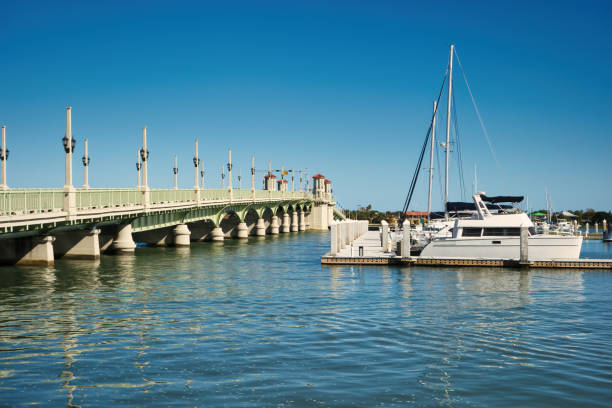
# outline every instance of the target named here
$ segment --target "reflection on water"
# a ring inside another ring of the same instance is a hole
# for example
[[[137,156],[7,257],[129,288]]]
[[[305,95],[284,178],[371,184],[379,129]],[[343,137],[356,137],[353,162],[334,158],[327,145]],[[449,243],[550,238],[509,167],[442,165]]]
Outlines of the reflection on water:
[[[594,271],[401,267],[321,267],[318,256],[327,249],[329,235],[311,232],[220,244],[195,243],[189,248],[139,248],[135,254],[102,257],[99,262],[58,260],[53,268],[3,268],[0,275],[0,406],[39,404],[43,406],[366,406],[598,406],[605,406],[610,398],[610,380],[612,306],[609,301],[612,274]],[[592,253],[606,253],[601,243],[588,246]]]

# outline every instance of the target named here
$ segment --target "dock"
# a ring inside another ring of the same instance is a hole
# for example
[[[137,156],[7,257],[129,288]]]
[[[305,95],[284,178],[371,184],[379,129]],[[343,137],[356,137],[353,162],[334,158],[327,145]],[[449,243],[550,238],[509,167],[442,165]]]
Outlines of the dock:
[[[446,266],[477,267],[535,268],[576,269],[595,269],[612,270],[612,259],[588,259],[566,260],[560,259],[540,261],[521,261],[517,259],[461,258],[435,258],[415,256],[408,256],[407,252],[402,253],[401,243],[390,239],[383,240],[383,235],[391,236],[387,226],[383,225],[380,231],[367,231],[367,223],[365,226],[358,221],[346,221],[332,225],[332,234],[331,251],[321,257],[321,264],[326,265],[361,265]],[[351,223],[356,223],[352,227]]]

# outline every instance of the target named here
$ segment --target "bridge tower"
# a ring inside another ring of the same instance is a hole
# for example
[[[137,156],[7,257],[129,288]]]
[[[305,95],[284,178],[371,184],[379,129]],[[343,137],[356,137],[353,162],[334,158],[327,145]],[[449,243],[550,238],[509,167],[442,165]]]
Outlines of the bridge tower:
[[[312,208],[310,216],[310,228],[317,230],[327,230],[329,227],[333,218],[333,204],[331,201],[331,181],[326,179],[322,174],[317,174],[313,176],[313,188],[312,192],[314,196],[315,201]]]

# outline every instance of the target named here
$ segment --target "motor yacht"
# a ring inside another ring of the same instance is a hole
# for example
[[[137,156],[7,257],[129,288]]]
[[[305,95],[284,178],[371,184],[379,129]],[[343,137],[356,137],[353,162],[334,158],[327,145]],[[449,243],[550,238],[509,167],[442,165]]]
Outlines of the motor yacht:
[[[435,237],[424,247],[420,255],[421,257],[452,258],[505,259],[520,259],[520,235],[522,227],[526,227],[528,231],[528,258],[533,261],[562,259],[567,260],[579,258],[583,237],[570,235],[566,236],[559,235],[537,234],[533,224],[525,212],[501,210],[497,213],[493,213],[485,202],[493,203],[508,202],[516,203],[522,201],[523,197],[487,197],[485,193],[478,193],[472,196],[476,210],[469,219],[458,218],[454,222],[451,236]]]

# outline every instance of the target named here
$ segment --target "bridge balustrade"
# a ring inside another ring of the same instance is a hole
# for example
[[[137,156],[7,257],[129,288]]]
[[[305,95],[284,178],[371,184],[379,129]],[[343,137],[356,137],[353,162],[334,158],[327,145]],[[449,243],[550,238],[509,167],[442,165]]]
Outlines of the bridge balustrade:
[[[206,189],[200,191],[200,196],[201,200],[229,200],[229,193],[227,190],[223,189]]]
[[[150,204],[172,203],[175,202],[194,202],[194,189],[181,189],[177,190],[171,189],[150,189]]]
[[[14,189],[0,192],[0,215],[7,216],[21,214],[40,213],[47,212],[62,211],[63,207],[63,191],[60,189],[28,189],[26,190]]]
[[[79,210],[124,206],[134,206],[141,205],[141,191],[137,189],[79,189],[76,193],[76,205]]]

